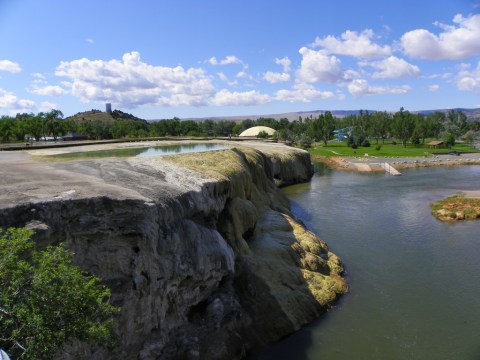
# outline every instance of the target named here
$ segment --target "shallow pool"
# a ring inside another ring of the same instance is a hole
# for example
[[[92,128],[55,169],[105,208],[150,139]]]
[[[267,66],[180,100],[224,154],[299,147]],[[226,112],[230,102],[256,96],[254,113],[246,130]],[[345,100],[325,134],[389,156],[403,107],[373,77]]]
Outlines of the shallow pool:
[[[80,159],[93,158],[116,157],[132,157],[155,156],[161,156],[179,154],[183,153],[202,152],[227,149],[229,147],[222,144],[214,143],[196,143],[192,144],[184,144],[164,145],[152,147],[137,147],[118,149],[114,149],[93,151],[71,152],[62,154],[50,155],[51,158],[66,159]]]

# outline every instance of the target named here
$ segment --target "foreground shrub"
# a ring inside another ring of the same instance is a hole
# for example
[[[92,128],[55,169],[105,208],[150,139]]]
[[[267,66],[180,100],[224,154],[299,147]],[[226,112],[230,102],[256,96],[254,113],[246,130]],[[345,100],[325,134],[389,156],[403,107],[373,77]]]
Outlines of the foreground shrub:
[[[57,351],[70,340],[76,339],[105,346],[113,345],[113,314],[118,310],[108,303],[110,295],[109,289],[101,284],[99,279],[83,272],[73,264],[72,253],[63,246],[49,247],[42,251],[36,250],[34,242],[29,239],[34,233],[25,229],[10,229],[0,232],[0,348],[4,349],[13,359],[52,359]]]

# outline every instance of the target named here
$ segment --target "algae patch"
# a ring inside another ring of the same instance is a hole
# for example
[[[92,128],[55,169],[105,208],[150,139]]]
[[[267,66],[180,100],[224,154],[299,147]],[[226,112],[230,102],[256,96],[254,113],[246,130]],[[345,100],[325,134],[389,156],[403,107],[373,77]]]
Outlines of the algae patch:
[[[432,214],[438,219],[442,221],[474,220],[480,218],[480,198],[468,197],[461,193],[448,197],[433,204],[432,205]]]

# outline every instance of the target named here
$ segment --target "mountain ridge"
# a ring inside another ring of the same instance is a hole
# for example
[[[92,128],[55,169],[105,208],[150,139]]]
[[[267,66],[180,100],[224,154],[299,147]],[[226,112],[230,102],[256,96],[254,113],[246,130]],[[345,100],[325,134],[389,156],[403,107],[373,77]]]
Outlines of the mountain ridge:
[[[300,115],[304,119],[310,117],[316,117],[323,114],[327,111],[331,112],[333,116],[339,117],[343,117],[351,115],[358,115],[362,111],[367,111],[371,113],[376,112],[381,112],[384,110],[362,110],[319,110],[301,111],[281,113],[274,114],[252,115],[217,116],[211,117],[185,118],[181,118],[182,121],[192,120],[196,121],[209,120],[217,120],[242,121],[246,119],[256,120],[260,118],[272,118],[278,120],[282,118],[287,118],[289,121],[298,120]],[[447,109],[442,109],[420,110],[414,111],[406,109],[412,113],[421,113],[425,115],[436,112],[448,113],[449,110],[462,111],[467,116],[467,120],[472,121],[480,121],[480,108],[445,108]],[[156,121],[160,119],[148,120],[151,121]],[[395,113],[392,111],[388,111],[386,112]]]

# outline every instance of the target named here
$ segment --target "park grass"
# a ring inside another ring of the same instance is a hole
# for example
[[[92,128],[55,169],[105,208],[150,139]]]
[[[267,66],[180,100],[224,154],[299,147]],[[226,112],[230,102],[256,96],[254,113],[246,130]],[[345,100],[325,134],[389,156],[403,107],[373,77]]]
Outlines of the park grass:
[[[468,198],[461,194],[457,194],[439,201],[431,205],[431,213],[438,219],[444,221],[473,220],[480,218],[480,198]]]
[[[447,154],[452,151],[456,151],[461,153],[470,152],[480,152],[478,149],[475,149],[468,145],[462,144],[457,144],[450,149],[446,148],[440,148],[436,149],[429,147],[426,145],[418,145],[416,146],[408,143],[406,148],[400,143],[394,145],[390,142],[385,144],[379,143],[382,147],[378,150],[376,150],[376,144],[373,144],[369,147],[359,147],[356,149],[347,146],[346,142],[329,142],[327,146],[320,144],[313,145],[309,150],[312,155],[325,157],[340,156],[354,157],[355,156],[363,156],[367,154],[378,157],[427,157],[438,154]]]

